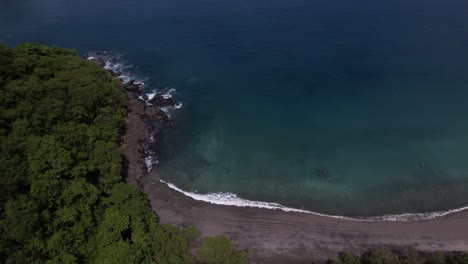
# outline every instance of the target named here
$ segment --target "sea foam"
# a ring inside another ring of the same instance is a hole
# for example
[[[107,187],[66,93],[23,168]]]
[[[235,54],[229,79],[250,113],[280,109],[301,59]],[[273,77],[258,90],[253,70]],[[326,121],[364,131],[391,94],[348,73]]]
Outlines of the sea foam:
[[[161,95],[164,99],[168,99],[172,98],[174,93],[176,93],[176,89],[173,88],[169,89],[166,88],[161,91],[157,89],[153,89],[148,92],[148,89],[145,83],[148,79],[135,74],[135,70],[133,64],[129,64],[121,58],[121,56],[117,54],[104,51],[99,51],[97,52],[90,52],[83,56],[87,61],[95,60],[99,61],[103,64],[102,67],[121,80],[123,84],[130,84],[132,81],[134,85],[138,85],[140,89],[146,92],[139,96],[139,99],[144,101],[148,105],[152,104],[148,102],[157,95]],[[154,134],[159,132],[153,129],[152,134],[144,146],[145,158],[145,165],[148,172],[152,170],[153,166],[159,163],[158,154],[151,148],[151,144],[155,143]],[[167,106],[163,107],[159,107],[167,116],[170,120],[172,111],[182,108],[182,102],[177,102],[173,107]]]
[[[185,195],[195,200],[220,205],[243,207],[249,207],[279,210],[286,212],[292,212],[312,214],[319,216],[355,221],[373,222],[380,221],[405,221],[428,220],[467,210],[468,206],[444,211],[440,211],[425,213],[414,213],[392,214],[379,216],[365,217],[351,217],[336,215],[324,214],[307,210],[289,207],[284,206],[278,203],[257,201],[248,200],[239,197],[235,194],[231,193],[224,193],[220,192],[216,193],[201,194],[185,191],[179,188],[175,185],[160,179],[161,182],[166,184],[170,188]]]

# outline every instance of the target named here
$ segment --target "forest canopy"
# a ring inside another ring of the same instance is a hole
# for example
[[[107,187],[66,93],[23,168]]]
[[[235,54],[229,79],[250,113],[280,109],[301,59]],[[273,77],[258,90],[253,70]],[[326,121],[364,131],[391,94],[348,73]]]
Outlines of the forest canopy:
[[[201,258],[189,253],[189,241],[199,235],[196,229],[183,230],[167,225],[159,225],[157,217],[151,210],[145,195],[136,188],[123,181],[121,157],[118,146],[119,132],[122,128],[125,112],[125,96],[118,80],[99,67],[82,59],[75,51],[34,44],[22,44],[13,49],[0,45],[0,259],[6,263],[213,263],[218,259],[222,259],[229,263],[245,263],[245,255],[232,249],[230,242],[224,237],[216,237],[204,242],[199,251]],[[223,242],[219,249],[211,247],[217,240]]]

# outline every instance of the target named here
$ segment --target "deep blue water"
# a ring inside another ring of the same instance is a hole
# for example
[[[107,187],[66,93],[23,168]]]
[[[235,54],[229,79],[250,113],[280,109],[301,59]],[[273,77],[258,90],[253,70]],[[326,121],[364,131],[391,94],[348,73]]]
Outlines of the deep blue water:
[[[443,210],[468,204],[468,2],[464,0],[291,0],[166,0],[114,1],[4,0],[0,2],[0,42],[11,46],[26,41],[74,48],[81,52],[106,50],[118,53],[128,62],[137,66],[135,70],[149,78],[149,89],[162,89],[168,86],[176,88],[184,106],[175,117],[177,127],[166,135],[158,167],[152,172],[186,190],[202,193],[215,192],[231,192],[247,199],[278,202],[284,205],[326,213],[350,215],[366,215]]]

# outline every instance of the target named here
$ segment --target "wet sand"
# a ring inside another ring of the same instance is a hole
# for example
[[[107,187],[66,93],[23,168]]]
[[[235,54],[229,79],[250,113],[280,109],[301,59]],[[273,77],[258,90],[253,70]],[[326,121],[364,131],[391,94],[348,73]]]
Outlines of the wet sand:
[[[419,250],[437,251],[435,250],[462,251],[468,250],[468,211],[461,212],[429,220],[398,222],[383,221],[377,222],[369,222],[346,220],[308,214],[266,209],[216,205],[195,200],[169,188],[166,184],[156,181],[147,179],[143,185],[144,192],[148,195],[153,209],[161,219],[161,223],[172,224],[181,227],[194,226],[201,229],[201,237],[222,234],[228,235],[239,249],[253,249],[252,263],[319,263],[324,262],[330,257],[334,257],[337,252],[345,250],[358,253],[367,249],[383,247],[389,248],[412,247]]]

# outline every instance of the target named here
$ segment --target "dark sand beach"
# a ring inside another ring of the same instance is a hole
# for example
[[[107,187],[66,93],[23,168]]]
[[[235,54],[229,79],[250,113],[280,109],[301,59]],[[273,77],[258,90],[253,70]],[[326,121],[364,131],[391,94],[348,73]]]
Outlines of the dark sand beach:
[[[429,220],[391,222],[387,221],[368,222],[339,219],[308,214],[266,209],[216,205],[195,200],[169,188],[166,184],[158,182],[144,182],[143,187],[151,202],[153,210],[157,212],[163,223],[172,224],[182,227],[194,226],[200,229],[202,237],[221,234],[228,235],[240,249],[250,249],[254,251],[252,258],[253,263],[312,263],[321,263],[334,256],[340,251],[346,250],[357,252],[372,248],[385,247],[389,248],[410,247],[420,250],[435,251],[439,250],[456,251],[468,250],[468,212],[465,211]]]

